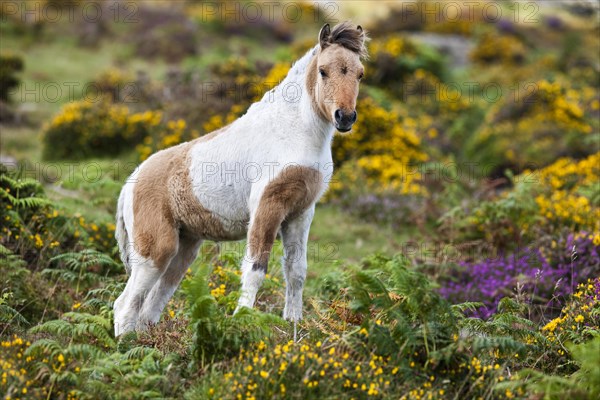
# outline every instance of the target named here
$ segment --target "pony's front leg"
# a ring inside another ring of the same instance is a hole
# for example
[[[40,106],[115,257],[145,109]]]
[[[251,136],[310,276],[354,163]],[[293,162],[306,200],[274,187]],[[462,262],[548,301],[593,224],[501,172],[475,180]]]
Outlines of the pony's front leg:
[[[286,222],[282,225],[282,239],[284,250],[284,256],[282,260],[283,271],[286,282],[286,291],[285,306],[283,314],[284,319],[290,320],[296,322],[302,318],[302,300],[304,284],[307,270],[307,250],[309,230],[314,214],[314,205],[292,221]]]
[[[248,235],[246,251],[241,268],[242,273],[241,280],[242,285],[241,289],[241,293],[236,312],[242,307],[247,307],[252,308],[254,304],[258,290],[261,286],[266,274],[271,250],[280,226],[285,214],[282,210],[269,210],[259,207],[251,221]]]
[[[270,253],[278,231],[287,217],[298,215],[303,216],[290,218],[290,232],[302,232],[302,234],[295,233],[291,234],[292,242],[298,242],[297,237],[302,237],[303,249],[300,253],[303,261],[293,264],[292,270],[306,270],[306,244],[308,229],[313,214],[314,204],[319,195],[323,180],[320,172],[310,167],[298,166],[289,166],[280,172],[278,176],[265,187],[257,206],[252,213],[248,235],[248,244],[245,258],[242,265],[242,291],[238,305],[238,309],[243,306],[252,307],[258,290],[264,279],[267,270]],[[301,313],[301,290],[303,285],[305,272],[297,276],[292,273],[294,296],[290,296],[290,305],[294,304],[289,311],[299,318]],[[300,287],[300,297],[298,301],[296,292]],[[300,310],[295,309],[300,306]]]
[[[248,250],[246,253],[241,268],[242,274],[241,279],[242,287],[238,305],[235,311],[236,313],[242,307],[253,308],[257,293],[263,282],[267,271],[267,263],[263,264],[256,261],[256,260]]]

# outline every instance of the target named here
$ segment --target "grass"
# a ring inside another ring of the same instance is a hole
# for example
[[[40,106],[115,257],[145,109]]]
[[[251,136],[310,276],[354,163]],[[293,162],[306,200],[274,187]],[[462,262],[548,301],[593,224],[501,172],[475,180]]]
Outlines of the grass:
[[[25,68],[21,75],[22,85],[19,91],[13,95],[13,100],[21,109],[26,108],[30,122],[38,125],[57,112],[63,104],[79,99],[86,95],[91,97],[95,96],[93,88],[85,85],[93,81],[100,73],[112,67],[120,67],[132,72],[140,70],[148,71],[151,78],[163,77],[167,67],[163,61],[155,60],[151,61],[133,57],[133,50],[131,46],[117,41],[104,40],[97,48],[86,48],[77,45],[74,35],[51,37],[43,41],[32,41],[12,35],[3,35],[0,45],[0,52],[13,53],[23,57]],[[11,131],[12,127],[4,127],[3,131]]]
[[[6,154],[18,161],[25,160],[29,160],[32,162],[36,162],[41,159],[42,149],[40,143],[40,131],[37,127],[23,125],[19,126],[4,126],[0,125],[1,134],[0,137],[0,147],[2,154]]]
[[[333,206],[325,204],[318,204],[311,228],[307,253],[308,265],[306,288],[307,296],[314,294],[321,277],[331,273],[343,273],[341,266],[351,264],[357,264],[368,255],[377,254],[391,256],[400,252],[403,245],[417,233],[415,229],[408,228],[406,232],[398,233],[389,228],[360,220],[345,213]],[[245,241],[237,242],[224,242],[216,244],[212,242],[207,242],[201,247],[199,259],[206,262],[218,254],[230,254],[237,258],[241,256],[244,252]],[[283,254],[281,243],[277,241],[272,252],[268,268],[268,273],[283,281],[280,260]]]

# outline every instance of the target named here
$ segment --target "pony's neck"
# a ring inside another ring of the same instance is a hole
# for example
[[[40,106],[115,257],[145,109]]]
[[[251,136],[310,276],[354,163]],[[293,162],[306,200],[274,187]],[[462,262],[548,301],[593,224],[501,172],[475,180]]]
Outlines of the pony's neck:
[[[316,107],[316,100],[314,90],[309,90],[310,75],[316,67],[314,61],[320,48],[318,44],[292,65],[285,78],[272,90],[266,93],[258,104],[253,105],[259,109],[263,107],[271,107],[274,102],[279,107],[284,107],[286,113],[297,114],[297,119],[300,123],[299,130],[303,136],[314,146],[321,148],[325,146],[330,147],[335,129],[332,123],[323,117]],[[299,92],[299,96],[294,95]]]
[[[330,143],[334,133],[334,125],[324,117],[318,107],[315,90],[316,80],[316,58],[320,46],[316,46],[313,50],[309,51],[310,56],[302,75],[303,78],[301,83],[302,93],[299,106],[302,122],[306,124],[310,131],[329,142]]]

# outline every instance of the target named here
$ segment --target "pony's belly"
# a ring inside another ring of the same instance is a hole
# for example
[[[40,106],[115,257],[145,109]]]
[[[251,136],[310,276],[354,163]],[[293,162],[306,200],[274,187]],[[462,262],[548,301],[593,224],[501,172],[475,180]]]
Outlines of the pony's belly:
[[[221,224],[227,233],[224,235],[219,235],[212,237],[209,235],[205,235],[205,239],[216,241],[226,241],[241,240],[246,238],[248,227],[248,220],[229,220],[217,217],[221,223]]]
[[[217,231],[204,229],[203,237],[210,240],[220,241],[229,240],[239,240],[245,238],[248,229],[249,215],[248,204],[244,188],[230,185],[211,184],[211,182],[204,182],[201,187],[194,187],[194,194],[202,207],[204,209],[212,215],[214,223],[221,227]],[[202,227],[197,227],[202,231]]]
[[[180,226],[185,234],[201,239],[217,241],[228,241],[245,239],[247,231],[249,218],[245,214],[235,215],[230,214],[226,215],[219,214],[218,211],[212,210],[201,202],[199,202],[199,208],[195,210],[196,212],[188,214],[179,218]]]

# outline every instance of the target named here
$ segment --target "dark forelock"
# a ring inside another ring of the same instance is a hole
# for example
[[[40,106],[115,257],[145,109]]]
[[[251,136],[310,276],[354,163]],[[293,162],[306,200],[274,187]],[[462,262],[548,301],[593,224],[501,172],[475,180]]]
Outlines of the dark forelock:
[[[360,30],[348,20],[334,27],[327,41],[330,44],[338,44],[358,54],[362,58],[368,58],[368,52],[365,43],[367,38],[365,32]]]

